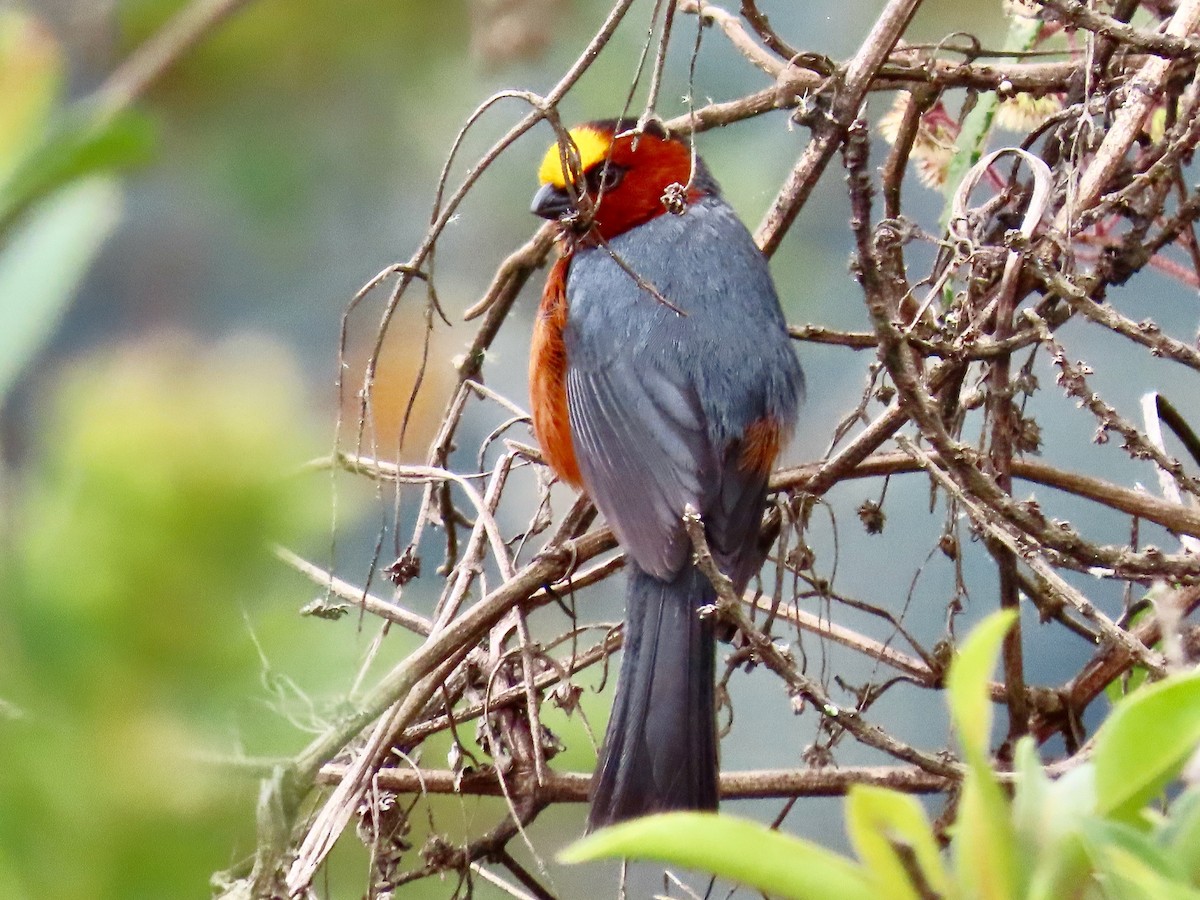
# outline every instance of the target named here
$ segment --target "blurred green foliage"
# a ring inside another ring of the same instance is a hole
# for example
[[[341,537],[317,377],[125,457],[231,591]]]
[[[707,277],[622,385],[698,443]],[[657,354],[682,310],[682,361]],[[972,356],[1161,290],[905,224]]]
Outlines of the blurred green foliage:
[[[124,115],[113,117],[65,106],[62,95],[66,67],[63,48],[40,20],[14,10],[0,8],[0,405],[19,374],[51,334],[98,250],[118,222],[120,194],[102,173],[142,158],[151,138],[143,119]]]
[[[283,476],[313,449],[312,422],[305,411],[296,373],[277,349],[249,339],[211,349],[181,338],[105,352],[78,363],[59,381],[34,458],[17,487],[0,591],[7,597],[0,629],[0,693],[6,713],[0,728],[0,857],[28,895],[50,897],[175,896],[185,883],[192,895],[249,831],[249,786],[203,758],[238,745],[238,718],[257,689],[261,665],[248,619],[293,582],[268,552],[269,541],[304,542],[327,527],[327,500],[305,480]],[[291,726],[276,716],[281,733]]]
[[[149,119],[135,112],[108,108],[93,102],[67,103],[63,94],[66,75],[65,51],[42,20],[14,9],[0,9],[0,233],[22,226],[21,216],[59,189],[86,177],[148,160],[155,137]]]

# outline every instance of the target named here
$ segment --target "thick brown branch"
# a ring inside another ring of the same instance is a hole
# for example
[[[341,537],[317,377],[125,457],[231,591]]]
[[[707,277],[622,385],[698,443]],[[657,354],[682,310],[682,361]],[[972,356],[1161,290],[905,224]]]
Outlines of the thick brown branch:
[[[831,107],[828,113],[819,110],[812,138],[785,182],[756,232],[756,240],[766,254],[771,255],[777,248],[858,114],[872,81],[904,32],[922,0],[889,0],[855,57],[849,62],[840,83],[835,89]]]
[[[1018,457],[1013,460],[1012,470],[1015,477],[1081,496],[1124,513],[1154,522],[1176,533],[1200,537],[1200,511],[1192,507],[1175,504],[1145,492],[1122,487],[1084,474],[1058,468],[1036,460]],[[872,454],[839,476],[839,480],[875,477],[917,471],[921,468],[911,457],[901,452]],[[812,486],[820,480],[825,464],[811,463],[776,472],[771,481],[771,489],[814,493]]]
[[[727,800],[833,796],[842,796],[854,785],[872,785],[915,794],[939,793],[952,788],[953,780],[910,767],[852,766],[786,770],[764,770],[720,773],[721,798]],[[469,773],[423,769],[419,773],[407,768],[381,769],[375,778],[380,788],[402,794],[440,794],[502,796],[502,791],[494,769]],[[536,799],[542,803],[586,803],[592,774],[550,772],[537,790]],[[325,784],[336,784],[347,775],[347,767],[342,764],[329,764],[322,768],[318,780]]]
[[[1056,13],[1069,25],[1096,33],[1131,48],[1169,59],[1179,58],[1193,59],[1200,54],[1200,42],[1194,39],[1139,29],[1094,9],[1077,0],[1035,0],[1046,8]]]

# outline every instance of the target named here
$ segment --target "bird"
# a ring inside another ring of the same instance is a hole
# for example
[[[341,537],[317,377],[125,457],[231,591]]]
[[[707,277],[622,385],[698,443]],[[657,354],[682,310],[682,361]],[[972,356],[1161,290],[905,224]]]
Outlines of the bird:
[[[591,787],[587,831],[646,814],[676,810],[716,810],[719,774],[715,688],[714,586],[698,567],[683,519],[687,507],[699,512],[713,558],[739,594],[766,559],[760,536],[770,471],[796,425],[805,385],[765,257],[690,144],[653,120],[642,124],[611,118],[577,126],[545,153],[531,212],[558,223],[558,259],[551,265],[535,321],[530,352],[531,420],[545,460],[560,480],[584,491],[609,524],[627,558],[623,656],[612,710]]]

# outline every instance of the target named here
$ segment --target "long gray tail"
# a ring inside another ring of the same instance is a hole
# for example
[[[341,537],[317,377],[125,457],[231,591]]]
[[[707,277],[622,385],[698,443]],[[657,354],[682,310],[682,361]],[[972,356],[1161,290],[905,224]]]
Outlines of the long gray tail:
[[[715,593],[707,578],[689,564],[670,583],[647,575],[631,563],[628,575],[624,653],[614,704],[592,788],[588,831],[622,820],[661,811],[683,809],[715,810],[718,800],[718,767],[714,686],[715,646],[712,617],[700,618],[698,608],[714,601]]]

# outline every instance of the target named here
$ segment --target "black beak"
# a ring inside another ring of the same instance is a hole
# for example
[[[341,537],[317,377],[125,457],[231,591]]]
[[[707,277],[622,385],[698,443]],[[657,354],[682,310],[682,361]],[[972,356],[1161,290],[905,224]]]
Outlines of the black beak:
[[[544,184],[534,196],[531,206],[531,212],[540,217],[551,220],[556,220],[564,215],[575,211],[575,207],[566,190],[550,184]]]

